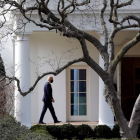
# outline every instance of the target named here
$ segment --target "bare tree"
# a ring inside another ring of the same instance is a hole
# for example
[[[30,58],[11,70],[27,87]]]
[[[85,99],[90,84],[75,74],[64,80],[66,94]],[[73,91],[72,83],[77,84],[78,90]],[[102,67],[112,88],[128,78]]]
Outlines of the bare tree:
[[[6,14],[10,12],[14,13],[19,12],[22,18],[18,21],[20,25],[14,31],[11,27],[11,32],[6,33],[9,34],[18,31],[20,29],[24,30],[26,25],[31,22],[38,26],[42,28],[46,28],[49,30],[55,30],[61,32],[62,35],[69,38],[73,38],[77,39],[80,43],[83,53],[83,57],[70,61],[65,65],[59,68],[59,66],[56,70],[44,73],[40,76],[38,76],[35,82],[28,91],[22,93],[20,86],[20,80],[15,77],[4,76],[11,81],[16,80],[17,84],[18,90],[22,96],[25,96],[35,89],[35,87],[40,79],[49,74],[57,75],[69,66],[75,63],[82,61],[86,63],[100,76],[104,83],[104,96],[106,101],[110,107],[121,129],[122,136],[125,138],[136,137],[138,127],[138,123],[140,119],[140,96],[138,96],[137,100],[134,106],[133,110],[129,124],[127,124],[127,121],[123,114],[120,103],[119,99],[117,96],[113,83],[113,79],[117,64],[118,64],[127,51],[140,41],[140,30],[139,32],[140,24],[140,18],[132,14],[130,15],[125,15],[120,19],[118,16],[118,10],[127,6],[131,6],[134,0],[128,0],[124,2],[120,0],[109,0],[111,1],[103,0],[101,3],[102,7],[100,11],[100,21],[105,40],[103,45],[97,38],[81,29],[75,26],[69,21],[67,17],[71,14],[78,10],[83,14],[89,14],[79,8],[84,6],[88,9],[91,8],[94,15],[94,8],[92,8],[90,0],[80,0],[82,1],[74,0],[55,0],[55,5],[57,8],[57,12],[60,16],[56,16],[53,10],[52,11],[49,7],[50,0],[36,0],[32,1],[26,0],[18,0],[20,1],[12,0],[0,0],[1,15],[3,19],[1,23],[1,28],[6,22]],[[138,28],[138,32],[136,36],[131,40],[123,46],[119,53],[115,57],[114,40],[113,40],[117,33],[124,29],[128,29],[129,28]],[[104,68],[101,68],[90,56],[87,47],[86,41],[88,41],[98,50],[104,61]],[[108,7],[109,9],[109,17],[108,21],[109,21],[113,28],[109,33],[109,29],[106,24],[105,17],[105,13]],[[32,15],[33,11],[38,11],[39,21],[36,21]],[[93,2],[98,2],[97,0]],[[130,21],[135,21],[131,23]]]
[[[6,81],[5,76],[6,75],[5,70],[4,64],[2,59],[0,56],[0,79],[2,79],[2,81],[0,83],[0,115],[3,115],[0,117],[2,117],[7,114],[11,114],[14,112],[12,112],[14,109],[14,86],[13,82],[9,83],[9,79],[8,82]]]
[[[5,114],[6,112],[6,100],[5,87],[1,87],[0,90],[0,114]],[[0,59],[0,77],[2,80],[3,76],[5,76],[5,71],[3,62],[1,56]],[[1,82],[2,86],[5,82],[5,80]]]

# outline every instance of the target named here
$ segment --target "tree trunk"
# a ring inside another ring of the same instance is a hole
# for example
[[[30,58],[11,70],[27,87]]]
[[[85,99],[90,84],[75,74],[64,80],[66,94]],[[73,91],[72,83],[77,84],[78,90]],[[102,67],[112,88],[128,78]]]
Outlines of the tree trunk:
[[[138,128],[138,124],[140,119],[140,94],[137,99],[133,108],[133,110],[129,124],[129,127],[132,132],[134,136],[132,137],[136,137]]]
[[[112,80],[111,80],[106,84],[105,85],[104,96],[106,101],[110,107],[113,113],[114,114],[117,121],[120,127],[120,132],[122,137],[125,138],[130,138],[135,137],[131,130],[130,128],[129,130],[128,124],[126,118],[125,118],[121,108],[120,101],[115,90],[114,85]]]

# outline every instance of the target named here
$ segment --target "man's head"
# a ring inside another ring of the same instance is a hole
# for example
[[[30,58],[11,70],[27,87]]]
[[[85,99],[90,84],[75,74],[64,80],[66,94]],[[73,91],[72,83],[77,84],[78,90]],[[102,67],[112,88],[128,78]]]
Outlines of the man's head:
[[[48,79],[47,79],[51,84],[53,81],[53,77],[52,76],[48,76]]]

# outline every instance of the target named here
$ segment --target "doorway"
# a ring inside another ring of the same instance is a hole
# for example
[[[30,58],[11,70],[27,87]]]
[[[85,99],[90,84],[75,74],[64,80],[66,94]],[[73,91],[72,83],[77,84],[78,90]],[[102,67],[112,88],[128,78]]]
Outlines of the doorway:
[[[124,115],[129,122],[132,113],[133,107],[138,96],[140,92],[140,57],[124,57],[121,62],[121,105]]]
[[[72,66],[67,69],[67,88],[68,86],[67,95],[67,120],[70,121],[88,121],[89,113],[89,99],[88,82],[88,67],[86,66]]]

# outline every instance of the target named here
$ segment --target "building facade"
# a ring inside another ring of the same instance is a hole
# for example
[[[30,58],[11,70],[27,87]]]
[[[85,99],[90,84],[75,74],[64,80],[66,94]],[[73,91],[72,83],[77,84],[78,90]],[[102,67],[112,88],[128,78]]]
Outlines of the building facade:
[[[70,38],[63,37],[59,32],[49,31],[44,28],[40,28],[31,23],[27,24],[24,32],[24,36],[20,34],[15,35],[13,39],[9,37],[8,42],[5,42],[5,50],[9,50],[11,55],[7,58],[8,52],[2,52],[3,57],[6,58],[4,61],[9,64],[14,64],[16,72],[14,76],[20,78],[22,91],[27,91],[34,83],[38,76],[48,71],[52,71],[58,67],[58,64],[61,67],[69,61],[78,58],[82,57],[82,50],[78,41]],[[65,69],[57,76],[53,76],[54,80],[52,84],[53,94],[55,101],[54,106],[57,117],[63,122],[72,121],[97,121],[101,124],[105,124],[112,127],[114,124],[114,116],[104,99],[103,90],[104,85],[103,82],[93,69],[85,63],[80,62],[72,65]],[[117,93],[121,101],[122,107],[126,118],[129,120],[133,104],[140,90],[140,84],[139,80],[140,74],[140,48],[138,43],[127,52],[123,60],[118,64],[114,78],[114,82],[117,87]],[[19,94],[18,90],[15,91],[15,110],[14,114],[18,121],[21,121],[25,125],[30,127],[33,123],[38,123],[43,105],[42,99],[44,86],[47,81],[47,76],[44,76],[38,83],[33,92],[24,97]],[[83,15],[86,22],[82,21],[83,24],[80,23],[81,12],[77,11],[68,17],[71,22],[76,26],[82,28],[87,32],[100,40],[103,45],[104,39],[103,31],[101,30],[99,14],[101,8],[100,5],[95,5],[95,15],[89,10],[88,14],[90,19],[96,15],[96,23],[87,19],[87,15]],[[114,40],[115,46],[115,54],[117,54],[123,46],[126,43],[134,37],[139,30],[131,28],[133,29],[123,30],[117,34]],[[103,68],[104,63],[98,51],[91,43],[87,42],[87,46],[91,57]],[[136,6],[140,3],[136,0],[131,9],[127,7],[119,11],[119,18],[125,15],[133,14],[138,15],[140,11]],[[48,109],[43,121],[47,123],[51,123],[54,122]],[[112,27],[108,20],[110,10],[109,8],[105,14],[105,19],[107,22],[107,26],[110,32]],[[38,16],[36,12],[33,12],[35,19],[38,20]],[[21,13],[16,13],[17,19]],[[57,12],[53,9],[56,16]],[[8,45],[13,46],[9,49]],[[19,22],[16,19],[15,22]]]

